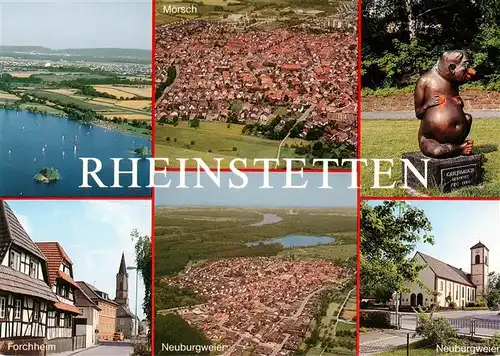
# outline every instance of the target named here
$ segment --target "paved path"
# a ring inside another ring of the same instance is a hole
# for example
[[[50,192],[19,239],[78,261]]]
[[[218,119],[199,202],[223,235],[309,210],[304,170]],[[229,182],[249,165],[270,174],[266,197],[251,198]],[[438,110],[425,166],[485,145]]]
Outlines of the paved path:
[[[119,346],[103,345],[83,351],[74,355],[83,356],[130,356],[133,352],[133,347],[129,346]]]
[[[363,120],[364,119],[416,119],[415,115],[413,111],[384,111],[382,112],[362,112],[361,116]],[[470,113],[473,118],[500,118],[500,110],[466,110],[466,112]]]
[[[418,341],[418,337],[413,338],[413,332],[402,330],[386,330],[384,331],[379,331],[360,334],[360,356],[366,356],[373,355],[396,348],[401,347],[407,344],[407,335],[410,334],[410,343]]]
[[[130,356],[133,352],[133,348],[130,343],[126,342],[121,344],[115,343],[110,343],[105,345],[101,345],[93,346],[83,349],[78,350],[52,354],[54,356],[117,356]]]

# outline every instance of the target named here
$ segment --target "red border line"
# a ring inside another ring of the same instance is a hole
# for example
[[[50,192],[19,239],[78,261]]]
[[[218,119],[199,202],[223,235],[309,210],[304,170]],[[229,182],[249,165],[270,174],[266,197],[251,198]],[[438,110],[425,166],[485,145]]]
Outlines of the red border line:
[[[156,151],[156,122],[155,118],[156,114],[155,107],[156,100],[155,96],[156,92],[156,0],[152,0],[152,9],[151,40],[152,56],[151,61],[152,65],[151,74],[151,123],[152,129],[151,133],[152,147],[151,149],[152,157],[155,157]],[[155,189],[151,187],[151,302],[151,323],[150,327],[151,343],[151,356],[155,356]]]
[[[361,292],[360,294],[361,282],[360,270],[361,236],[360,222],[361,198],[361,188],[357,188],[357,235],[356,244],[357,242],[356,254],[356,322],[356,355],[360,354],[360,300]],[[362,0],[358,0],[358,25],[357,29],[358,33],[357,40],[358,38],[358,72],[357,70],[358,78],[357,89],[358,93],[357,114],[357,158],[361,159],[361,117],[362,95],[361,96],[362,84],[361,70],[362,64]],[[357,162],[357,183],[358,187],[361,187],[361,163]]]
[[[431,196],[398,196],[394,197],[388,196],[365,196],[360,199],[363,201],[370,201],[377,200],[381,201],[394,200],[403,201],[401,200],[408,201],[419,201],[417,200],[426,201],[499,201],[499,197],[445,197],[441,196],[437,197]]]

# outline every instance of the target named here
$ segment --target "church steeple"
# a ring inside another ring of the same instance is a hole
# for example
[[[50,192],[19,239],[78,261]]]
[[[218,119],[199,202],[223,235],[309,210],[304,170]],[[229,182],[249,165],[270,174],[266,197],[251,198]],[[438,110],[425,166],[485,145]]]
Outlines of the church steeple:
[[[476,299],[483,299],[486,297],[487,291],[489,270],[488,266],[489,262],[489,250],[484,244],[480,242],[471,247],[471,277],[472,281],[476,286]]]
[[[122,254],[121,261],[119,269],[118,274],[122,274],[127,275],[127,273],[125,259],[123,251]]]
[[[115,301],[119,304],[124,306],[128,308],[128,274],[125,260],[124,253],[122,253],[121,261],[120,263],[119,270],[116,276],[116,296]]]

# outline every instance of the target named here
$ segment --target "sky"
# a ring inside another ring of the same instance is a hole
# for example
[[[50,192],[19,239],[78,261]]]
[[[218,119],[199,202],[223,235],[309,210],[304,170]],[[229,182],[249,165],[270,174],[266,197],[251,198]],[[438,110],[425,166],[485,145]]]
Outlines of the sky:
[[[11,46],[43,46],[55,49],[80,48],[118,48],[151,49],[152,35],[152,0],[35,0],[0,0],[0,45]]]
[[[129,235],[134,228],[142,235],[151,236],[151,202],[142,200],[128,201],[109,201],[99,200],[77,201],[12,201],[6,200],[33,241],[37,242],[48,241],[58,241],[73,262],[73,276],[76,281],[86,281],[106,293],[113,299],[115,298],[116,279],[121,259],[122,252],[124,252],[127,266],[135,266],[134,243]],[[131,311],[135,313],[135,285],[136,271],[129,271],[129,304]],[[138,317],[143,318],[142,306],[144,291],[144,285],[139,275],[138,302]]]
[[[262,189],[258,188],[263,184],[263,174],[246,172],[249,180],[248,185],[242,189],[229,189],[229,179],[233,179],[233,184],[240,185],[242,181],[230,172],[221,173],[221,189],[217,187],[210,179],[202,174],[201,183],[205,188],[198,188],[178,189],[179,172],[167,172],[167,176],[171,181],[171,188],[156,188],[155,193],[155,205],[182,206],[230,206],[253,207],[292,207],[296,206],[307,207],[356,207],[356,189],[348,189],[351,183],[351,173],[329,173],[329,185],[334,189],[318,189],[322,184],[323,173],[304,173],[304,179],[297,176],[292,180],[292,184],[301,185],[307,180],[307,189],[286,189],[281,187],[285,184],[285,172],[279,172],[271,173],[269,182],[273,189]],[[196,185],[196,172],[187,172],[186,177],[186,186],[191,187]],[[167,178],[157,176],[155,184],[166,184]]]
[[[432,233],[435,239],[435,245],[417,244],[417,250],[470,273],[470,248],[480,241],[490,250],[490,260],[489,271],[500,273],[500,259],[493,257],[500,255],[500,201],[473,201],[469,200],[459,201],[444,201],[440,200],[434,201],[408,201],[412,205],[423,210],[430,221],[433,229]],[[373,205],[380,204],[380,201],[371,201],[367,203]]]

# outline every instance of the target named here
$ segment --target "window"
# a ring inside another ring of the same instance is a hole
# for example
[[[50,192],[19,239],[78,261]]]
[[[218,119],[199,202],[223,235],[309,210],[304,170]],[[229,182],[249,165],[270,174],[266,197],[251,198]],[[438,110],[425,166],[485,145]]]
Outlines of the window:
[[[455,299],[457,299],[458,301],[459,297],[459,291],[457,286],[456,295]]]
[[[4,319],[5,318],[6,306],[6,298],[4,297],[0,297],[0,319]]]
[[[33,319],[34,321],[38,321],[39,320],[40,312],[40,306],[39,302],[34,302],[34,306]]]
[[[67,328],[71,328],[72,326],[72,320],[71,315],[68,315],[67,319],[66,317],[66,326]]]
[[[121,317],[120,321],[120,325],[123,325],[124,323],[124,321]]]
[[[59,324],[58,322],[59,327],[64,327],[65,325],[65,315],[64,313],[60,313],[59,316]]]
[[[30,266],[30,277],[34,278],[38,278],[38,263],[36,261],[32,260],[31,259]]]
[[[488,264],[488,258],[489,257],[485,256],[485,264]]]
[[[475,264],[480,264],[480,257],[478,253],[475,257]]]
[[[20,254],[17,252],[13,250],[11,250],[10,255],[10,267],[18,271],[20,270]]]
[[[465,296],[465,289],[462,285],[462,298],[466,297]]]
[[[14,318],[16,319],[20,319],[21,317],[22,305],[22,301],[18,299],[15,302],[15,307]]]
[[[444,285],[442,280],[440,283],[440,291],[443,291],[444,287],[442,286]]]

